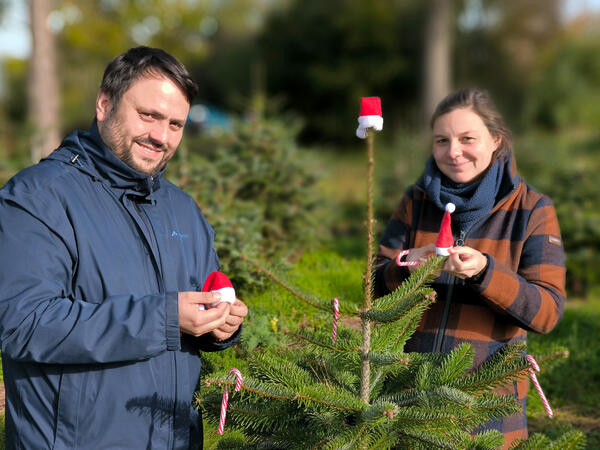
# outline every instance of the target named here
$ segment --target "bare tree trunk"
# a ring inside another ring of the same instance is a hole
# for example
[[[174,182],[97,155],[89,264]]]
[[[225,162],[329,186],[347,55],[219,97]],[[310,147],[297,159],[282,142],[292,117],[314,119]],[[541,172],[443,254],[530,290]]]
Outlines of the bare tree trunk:
[[[426,124],[438,103],[449,93],[451,84],[451,63],[450,59],[451,47],[451,23],[454,0],[428,0],[428,11],[424,42],[424,80],[422,106]]]
[[[368,162],[367,183],[367,252],[365,278],[364,297],[363,311],[365,312],[370,310],[372,306],[373,294],[373,252],[374,230],[373,193],[374,151],[373,147],[374,133],[373,129],[367,132],[367,158]],[[360,394],[361,400],[366,404],[370,404],[370,391],[371,367],[369,357],[371,342],[371,325],[370,320],[364,316],[361,319],[362,340],[361,359],[361,371]]]
[[[30,155],[32,162],[36,162],[53,151],[60,143],[58,112],[58,86],[56,70],[56,55],[53,35],[49,26],[49,17],[51,10],[51,0],[29,0],[30,18],[30,27],[32,39],[32,48],[29,65],[28,97],[29,103],[29,119],[34,128],[31,141]]]

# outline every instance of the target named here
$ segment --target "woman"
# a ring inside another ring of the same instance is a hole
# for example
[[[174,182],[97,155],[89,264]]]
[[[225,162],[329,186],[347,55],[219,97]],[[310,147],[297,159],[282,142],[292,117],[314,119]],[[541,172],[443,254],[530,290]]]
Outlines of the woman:
[[[460,343],[469,342],[475,349],[475,367],[507,345],[519,340],[526,340],[527,331],[546,333],[552,330],[562,316],[565,298],[565,275],[564,256],[556,214],[549,198],[535,191],[517,175],[510,133],[487,93],[472,88],[452,93],[439,104],[431,120],[433,135],[432,157],[427,162],[424,173],[415,185],[409,187],[392,216],[379,246],[376,285],[377,294],[384,295],[393,290],[408,277],[413,267],[398,267],[394,261],[400,250],[409,249],[407,261],[422,261],[435,253],[435,242],[446,203],[451,202],[457,206],[452,218],[453,234],[456,240],[440,276],[433,284],[439,299],[425,314],[416,332],[406,344],[406,352],[449,352]],[[510,393],[516,395],[523,407],[522,413],[486,424],[484,429],[497,429],[504,434],[506,448],[515,438],[527,438],[525,409],[528,380],[524,378],[509,387]]]

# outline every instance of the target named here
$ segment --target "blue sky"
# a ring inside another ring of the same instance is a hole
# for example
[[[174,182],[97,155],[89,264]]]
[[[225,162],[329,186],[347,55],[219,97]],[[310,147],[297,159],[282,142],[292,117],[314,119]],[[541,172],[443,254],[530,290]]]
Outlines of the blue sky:
[[[28,21],[27,0],[8,0],[8,9],[3,19],[0,23],[0,58],[7,56],[14,56],[24,58],[29,54],[30,46],[30,39],[28,27]],[[574,15],[586,8],[600,11],[600,0],[564,0],[565,4],[565,13],[568,17]]]
[[[8,56],[27,57],[30,47],[30,39],[28,27],[28,13],[26,0],[9,0],[6,12],[0,24],[0,57]]]

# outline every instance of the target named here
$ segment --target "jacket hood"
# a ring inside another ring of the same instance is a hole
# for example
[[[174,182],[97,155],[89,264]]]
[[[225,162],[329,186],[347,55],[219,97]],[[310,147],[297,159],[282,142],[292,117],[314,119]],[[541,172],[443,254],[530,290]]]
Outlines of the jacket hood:
[[[76,130],[64,139],[60,147],[45,159],[62,161],[73,165],[83,172],[93,177],[107,180],[112,187],[133,191],[132,193],[146,197],[150,197],[152,193],[160,188],[160,180],[165,169],[153,176],[137,171],[126,164],[114,154],[101,139],[95,118],[89,131]]]

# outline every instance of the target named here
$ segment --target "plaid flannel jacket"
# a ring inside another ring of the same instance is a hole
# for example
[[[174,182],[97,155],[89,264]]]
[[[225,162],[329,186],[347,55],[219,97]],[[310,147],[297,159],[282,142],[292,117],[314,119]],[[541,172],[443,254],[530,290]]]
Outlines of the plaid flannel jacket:
[[[475,349],[475,367],[507,345],[518,340],[526,340],[528,330],[540,333],[550,332],[562,317],[565,299],[565,273],[564,256],[557,217],[549,198],[535,191],[518,178],[518,184],[491,212],[468,230],[453,230],[457,245],[464,245],[477,249],[487,256],[490,265],[476,281],[455,279],[444,272],[432,285],[439,298],[424,315],[418,329],[407,343],[405,352],[448,352],[461,343],[468,341]],[[384,295],[392,291],[409,276],[408,270],[395,264],[395,258],[401,250],[422,247],[435,242],[443,214],[416,184],[408,189],[391,217],[379,246],[375,279],[376,295]],[[525,410],[528,379],[524,378],[500,392],[516,395],[524,407],[522,413],[486,424],[485,429],[497,429],[504,433],[507,447],[514,439],[528,437]],[[511,165],[512,176],[516,177],[516,167]]]

